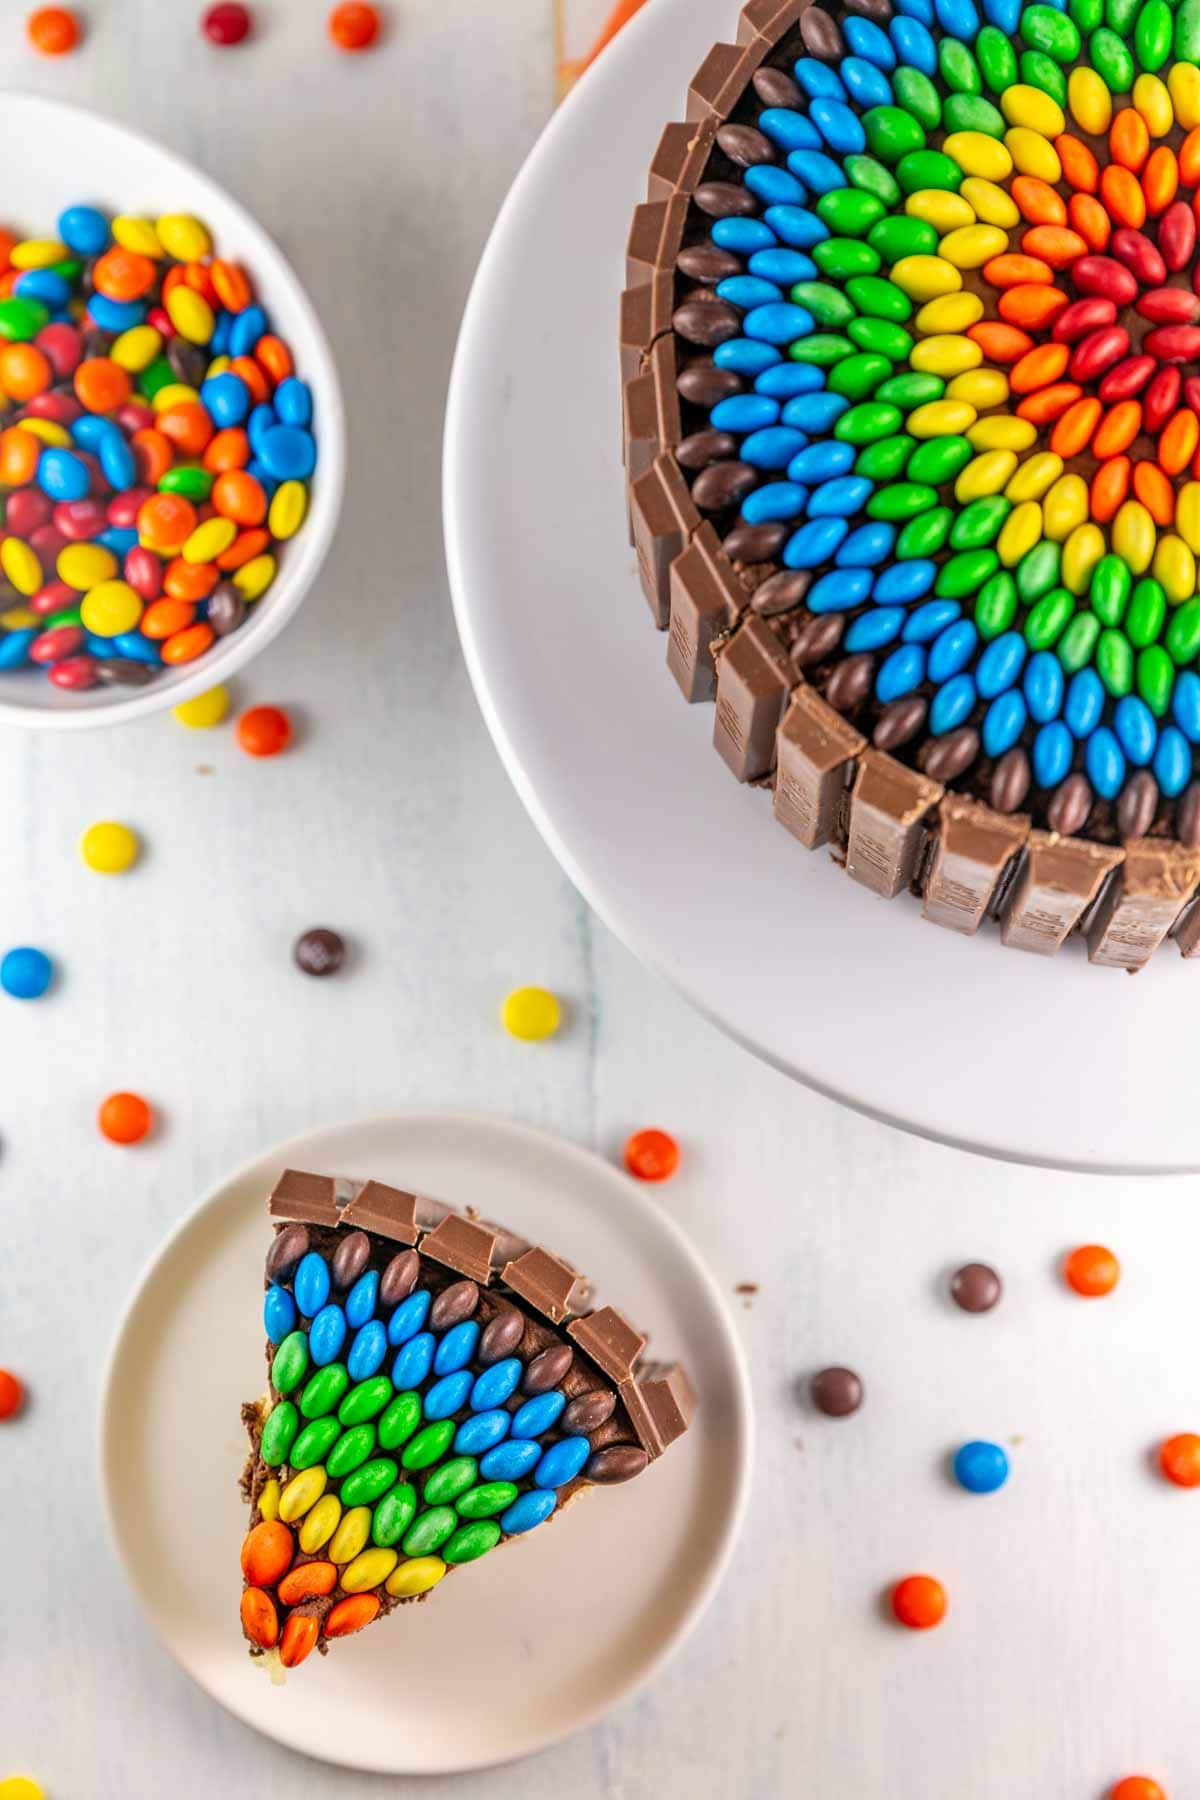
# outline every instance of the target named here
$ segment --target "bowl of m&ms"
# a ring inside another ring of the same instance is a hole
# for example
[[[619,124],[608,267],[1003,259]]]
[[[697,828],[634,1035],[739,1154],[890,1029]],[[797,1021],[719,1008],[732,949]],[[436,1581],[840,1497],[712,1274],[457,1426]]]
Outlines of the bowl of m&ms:
[[[134,132],[87,112],[25,95],[0,95],[0,156],[22,174],[0,205],[0,722],[56,727],[112,723],[176,704],[227,679],[269,643],[296,612],[319,570],[336,526],[344,479],[344,416],[335,365],[322,328],[295,272],[243,207],[194,167]]]

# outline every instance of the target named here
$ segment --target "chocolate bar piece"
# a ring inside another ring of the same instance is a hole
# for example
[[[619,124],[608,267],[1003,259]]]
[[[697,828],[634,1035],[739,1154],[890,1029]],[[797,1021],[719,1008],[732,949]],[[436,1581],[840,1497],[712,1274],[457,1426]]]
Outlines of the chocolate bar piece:
[[[666,200],[676,193],[689,195],[701,178],[715,139],[716,120],[710,117],[701,121],[673,122],[665,126],[649,171],[647,190],[649,201]]]
[[[655,1460],[688,1428],[695,1411],[695,1397],[684,1371],[679,1365],[645,1364],[638,1378],[620,1381],[618,1392],[641,1444],[651,1460]]]
[[[774,765],[776,738],[790,691],[798,677],[779,638],[765,620],[752,614],[742,621],[716,657],[716,701],[714,725],[714,745],[739,782],[765,777]]]
[[[926,835],[925,817],[944,792],[942,786],[876,749],[866,749],[861,757],[851,799],[847,840],[846,871],[852,878],[884,898],[893,898],[912,883]]]
[[[623,413],[623,456],[630,481],[636,481],[662,453],[673,449],[678,442],[681,429],[679,399],[676,387],[676,358],[674,340],[668,336],[656,340],[644,361],[641,371],[625,386]]]
[[[482,1223],[450,1212],[421,1241],[421,1253],[483,1285],[491,1280],[496,1232]]]
[[[756,38],[764,38],[769,45],[776,43],[796,22],[813,0],[747,0],[739,17],[737,40],[740,45],[751,45]]]
[[[1045,955],[1055,954],[1098,893],[1103,881],[1124,857],[1121,849],[1033,829],[1029,835],[1015,881],[1002,912],[1001,933],[1003,944]]]
[[[841,812],[850,767],[866,747],[866,740],[812,688],[805,685],[795,691],[777,733],[776,752],[777,769],[773,804],[775,818],[810,850],[841,836]]]
[[[282,1220],[323,1225],[336,1225],[340,1219],[337,1184],[333,1178],[287,1169],[281,1175],[268,1199],[269,1216]]]
[[[542,1316],[557,1324],[583,1311],[589,1302],[590,1288],[584,1277],[566,1263],[540,1247],[534,1247],[503,1267],[502,1278],[506,1285],[525,1300]]]
[[[635,209],[626,248],[626,283],[630,289],[651,282],[656,274],[672,270],[680,246],[689,203],[687,195],[673,192],[667,199],[643,203]]]
[[[695,529],[687,548],[672,561],[669,574],[669,634],[667,663],[685,699],[691,702],[712,700],[716,692],[716,672],[711,652],[714,639],[733,629],[744,608],[746,597],[731,563],[723,552],[711,522],[706,520]]]
[[[641,371],[644,361],[655,341],[670,329],[673,308],[674,284],[672,275],[666,271],[658,271],[650,279],[623,290],[620,302],[620,359],[622,385],[626,384]]]
[[[765,40],[760,48],[756,38],[746,45],[714,44],[697,70],[688,89],[686,116],[691,123],[712,119],[719,123],[732,111],[767,49]]]
[[[369,1180],[342,1213],[342,1222],[374,1232],[393,1241],[409,1245],[414,1244],[418,1236],[418,1202],[415,1195]]]
[[[983,804],[963,796],[946,794],[940,804],[938,830],[924,892],[923,917],[937,924],[970,936],[977,930],[1010,863],[1029,836],[1030,820],[1022,815],[1002,815]]]
[[[699,517],[675,458],[665,452],[633,483],[630,492],[630,517],[640,580],[658,629],[665,629],[671,613],[672,566],[699,525]]]
[[[1181,913],[1200,881],[1200,851],[1190,850],[1178,843],[1143,838],[1127,841],[1121,868],[1101,898],[1087,929],[1089,960],[1104,966],[1136,970],[1148,961]]]
[[[603,1371],[619,1384],[632,1377],[647,1340],[614,1308],[606,1306],[568,1325],[568,1334]]]

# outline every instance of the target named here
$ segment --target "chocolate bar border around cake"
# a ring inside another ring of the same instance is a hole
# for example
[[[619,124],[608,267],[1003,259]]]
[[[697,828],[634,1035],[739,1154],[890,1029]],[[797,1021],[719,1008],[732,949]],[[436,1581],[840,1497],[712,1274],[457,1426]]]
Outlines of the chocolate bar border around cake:
[[[968,793],[951,790],[881,752],[809,685],[751,604],[757,588],[780,570],[736,565],[694,503],[674,452],[680,440],[680,407],[664,394],[679,365],[672,319],[676,267],[694,189],[703,180],[719,127],[734,112],[758,68],[795,27],[808,50],[804,16],[815,8],[837,33],[835,13],[867,11],[853,0],[747,0],[738,17],[734,42],[714,43],[687,87],[686,118],[665,124],[648,173],[647,200],[635,208],[627,248],[627,285],[621,297],[622,428],[631,539],[654,622],[667,633],[667,664],[685,700],[715,702],[714,747],[738,780],[772,788],[775,819],[808,849],[829,844],[838,867],[883,898],[908,891],[921,899],[923,919],[970,936],[988,920],[1005,946],[1053,956],[1073,934],[1086,938],[1089,963],[1136,972],[1168,936],[1186,959],[1200,955],[1200,857],[1173,838],[1131,839],[1115,845],[1034,827],[1027,814],[1001,812]]]

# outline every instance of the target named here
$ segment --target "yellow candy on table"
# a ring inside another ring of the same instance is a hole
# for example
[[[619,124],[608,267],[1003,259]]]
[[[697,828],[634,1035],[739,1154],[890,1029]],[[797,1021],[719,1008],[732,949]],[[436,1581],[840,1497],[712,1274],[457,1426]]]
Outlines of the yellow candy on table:
[[[446,1574],[447,1566],[440,1558],[432,1556],[409,1559],[399,1566],[388,1578],[385,1584],[388,1594],[397,1598],[413,1597],[431,1590]]]
[[[272,1476],[266,1482],[259,1496],[258,1505],[261,1518],[270,1521],[277,1520],[281,1488],[279,1480]]]
[[[20,538],[8,536],[0,545],[0,569],[11,585],[23,596],[33,596],[42,585],[42,571],[40,561],[31,547]]]
[[[290,479],[282,482],[271,499],[268,515],[268,530],[277,541],[288,541],[301,527],[308,511],[308,491],[302,480]]]
[[[1168,88],[1156,74],[1144,73],[1136,78],[1132,92],[1133,105],[1143,120],[1151,137],[1160,138],[1168,135],[1174,123],[1174,109]]]
[[[965,433],[976,420],[976,409],[964,402],[941,399],[920,405],[909,415],[906,428],[909,435],[921,439]]]
[[[1000,107],[1004,117],[1010,126],[1029,130],[1048,138],[1057,137],[1065,131],[1066,121],[1062,109],[1052,96],[1040,89],[1027,84],[1016,83],[1008,87],[1000,96]]]
[[[934,255],[915,254],[900,259],[892,268],[890,280],[914,301],[923,302],[959,291],[963,285],[961,273],[949,263]]]
[[[1061,581],[1073,595],[1082,596],[1089,588],[1095,567],[1106,553],[1108,548],[1102,529],[1093,521],[1089,520],[1076,526],[1069,534],[1064,542],[1061,561]]]
[[[961,291],[940,296],[924,304],[915,316],[914,325],[920,333],[933,335],[964,332],[984,316],[984,306],[981,297],[966,291]]]
[[[1079,525],[1087,521],[1089,514],[1089,500],[1087,484],[1076,472],[1063,473],[1063,460],[1050,452],[1045,452],[1030,460],[1031,464],[1046,459],[1053,465],[1043,491],[1044,526],[1047,537],[1061,543]]]
[[[1030,448],[1036,440],[1037,432],[1031,422],[1008,415],[1000,415],[979,420],[966,434],[973,448],[982,451],[1020,451]]]
[[[998,369],[978,367],[957,375],[948,383],[944,398],[965,401],[981,412],[993,407],[1003,405],[1009,397],[1009,383],[1004,374]],[[986,421],[980,420],[971,429],[975,431]]]
[[[1151,514],[1141,502],[1127,499],[1119,509],[1112,523],[1111,531],[1112,549],[1127,565],[1135,575],[1142,575],[1150,565],[1157,539],[1157,531]]]
[[[939,246],[939,255],[948,260],[956,267],[963,270],[977,269],[994,257],[1003,254],[1008,246],[1007,233],[996,226],[984,224],[970,224],[953,231],[943,238]]]
[[[1006,496],[1016,503],[1032,500],[1041,500],[1051,485],[1061,474],[1064,466],[1062,458],[1052,452],[1047,451],[1038,453],[1024,460],[1005,488]]]
[[[70,258],[71,252],[60,240],[34,239],[21,241],[12,248],[9,257],[10,266],[22,271],[48,268]]]
[[[0,614],[0,624],[8,630],[16,630],[25,629],[31,626],[38,626],[41,630],[41,622],[38,615],[24,607],[13,607]]]
[[[993,181],[975,175],[963,179],[959,192],[973,208],[980,222],[1007,230],[1014,228],[1021,221],[1019,210],[1009,194]]]
[[[232,575],[233,585],[247,602],[254,602],[268,589],[274,579],[277,565],[274,557],[268,553],[263,553],[245,564]]]
[[[1111,121],[1113,108],[1112,97],[1105,83],[1095,70],[1079,64],[1070,74],[1067,87],[1068,103],[1073,119],[1080,129],[1089,135],[1100,136],[1107,132]]]
[[[86,592],[101,583],[110,580],[116,575],[118,566],[116,556],[103,545],[81,542],[66,545],[57,558],[56,567],[58,578],[77,591]]]
[[[215,326],[215,319],[211,306],[201,293],[183,284],[172,288],[165,301],[166,310],[177,333],[189,342],[203,346],[211,340]]]
[[[1200,482],[1188,481],[1179,491],[1176,503],[1175,527],[1193,553],[1200,554]]]
[[[1012,172],[1012,157],[1003,144],[984,133],[973,131],[959,131],[948,135],[941,146],[943,150],[967,176],[976,176],[992,182],[1004,181]]]
[[[169,383],[156,391],[151,402],[152,409],[157,413],[180,404],[198,401],[199,397],[197,389],[185,383]]]
[[[1192,550],[1182,538],[1168,532],[1159,539],[1153,556],[1152,573],[1164,590],[1169,605],[1179,605],[1196,593],[1196,560]]]
[[[149,219],[128,215],[119,215],[112,220],[111,229],[115,242],[126,249],[157,260],[165,254],[153,222]]]
[[[1021,174],[1036,177],[1052,185],[1061,179],[1062,171],[1059,157],[1052,144],[1038,132],[1027,127],[1012,127],[1005,134],[1005,145],[1011,156],[1014,167]]]
[[[319,1465],[307,1469],[293,1476],[282,1490],[279,1503],[279,1518],[286,1523],[291,1523],[300,1518],[312,1508],[322,1496],[327,1485],[328,1477],[326,1469]]]
[[[17,426],[48,446],[58,448],[68,448],[73,441],[69,432],[61,425],[53,421],[35,417],[18,420]]]
[[[947,234],[958,228],[967,227],[975,222],[975,215],[971,207],[955,193],[946,190],[924,189],[910,194],[905,201],[905,214],[932,226],[940,234]]]
[[[996,541],[996,550],[1002,564],[1011,568],[1042,539],[1042,509],[1036,501],[1027,501],[1017,505],[1005,521]]]
[[[340,1521],[329,1548],[329,1559],[339,1565],[352,1562],[365,1547],[371,1523],[371,1509],[365,1506],[358,1506],[347,1511]]]
[[[0,1800],[47,1800],[45,1791],[36,1781],[28,1777],[18,1775],[0,1779]]]
[[[116,338],[108,354],[111,360],[129,373],[141,373],[158,357],[162,347],[161,334],[153,327],[145,324],[129,328]]]
[[[505,1030],[513,1037],[529,1042],[542,1041],[554,1035],[561,1025],[561,1010],[559,1001],[551,991],[535,986],[528,986],[512,990],[505,998],[502,1009],[502,1020]]]
[[[85,629],[99,637],[112,638],[135,629],[142,616],[143,602],[135,590],[122,579],[103,580],[85,594],[80,606],[81,618]]]
[[[226,716],[229,706],[229,692],[223,685],[218,685],[188,700],[179,703],[172,709],[175,720],[191,729],[209,729],[220,723]]]
[[[80,852],[87,866],[96,872],[107,874],[117,874],[129,870],[139,855],[140,844],[137,834],[125,824],[114,821],[100,821],[90,826],[84,833],[80,843]]]
[[[159,243],[167,254],[181,262],[202,260],[212,253],[212,240],[207,227],[193,215],[179,213],[164,215],[158,219],[155,227]]]
[[[299,1531],[299,1540],[302,1551],[310,1555],[321,1549],[334,1534],[342,1515],[341,1503],[336,1495],[325,1494],[305,1517]]]
[[[1176,121],[1185,132],[1200,124],[1200,70],[1195,65],[1177,61],[1168,72],[1167,83]]]
[[[993,449],[978,455],[962,469],[956,479],[954,491],[956,499],[963,504],[1002,492],[1017,467],[1017,455],[1013,450]]]
[[[948,378],[976,368],[982,361],[982,350],[972,339],[959,335],[940,335],[925,338],[914,346],[910,356],[910,364],[914,370]]]
[[[399,1559],[397,1550],[377,1547],[362,1551],[341,1571],[340,1584],[344,1592],[353,1594],[367,1591],[379,1585],[393,1572]]]
[[[212,563],[230,547],[237,535],[237,524],[231,519],[217,515],[199,524],[185,540],[182,551],[183,561],[194,565]]]

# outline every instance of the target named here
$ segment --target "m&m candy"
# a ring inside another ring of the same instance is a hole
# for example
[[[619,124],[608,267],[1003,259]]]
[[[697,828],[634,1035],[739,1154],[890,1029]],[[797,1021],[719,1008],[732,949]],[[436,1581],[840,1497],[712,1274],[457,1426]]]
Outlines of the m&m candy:
[[[624,1149],[624,1161],[629,1172],[640,1180],[651,1182],[661,1182],[674,1174],[678,1166],[680,1154],[678,1143],[670,1134],[658,1129],[650,1128],[635,1132],[627,1139]]]
[[[24,1397],[23,1385],[15,1375],[6,1369],[0,1369],[0,1419],[6,1419],[15,1415],[21,1408]]]
[[[236,0],[223,0],[207,9],[202,18],[202,31],[211,43],[220,47],[232,47],[244,41],[250,34],[252,27],[251,15],[247,7]]]
[[[112,1142],[127,1145],[141,1141],[150,1130],[153,1122],[152,1109],[142,1097],[134,1093],[122,1091],[110,1094],[99,1107],[98,1122],[102,1134]]]
[[[45,1790],[31,1778],[20,1774],[0,1779],[0,1800],[47,1800]]]
[[[238,744],[247,754],[261,758],[273,756],[286,750],[291,740],[291,724],[287,713],[281,708],[265,705],[252,708],[243,713],[237,722],[236,733]]]
[[[891,1600],[893,1613],[898,1622],[910,1629],[919,1630],[930,1629],[940,1624],[947,1610],[947,1599],[942,1585],[934,1577],[923,1574],[913,1574],[899,1581],[892,1591]]]
[[[131,828],[122,823],[114,821],[102,821],[94,824],[85,831],[80,843],[80,852],[86,865],[96,872],[107,874],[122,873],[129,869],[137,859],[140,848],[139,838]]]
[[[1168,1800],[1165,1791],[1154,1779],[1141,1775],[1130,1775],[1119,1780],[1109,1791],[1109,1800]]]
[[[360,0],[346,0],[346,3],[335,6],[329,16],[328,25],[329,35],[337,47],[348,52],[361,51],[371,46],[379,35],[380,17],[377,8]]]
[[[1159,1467],[1165,1478],[1178,1487],[1191,1488],[1200,1486],[1200,1435],[1193,1433],[1182,1433],[1171,1437],[1162,1444],[1159,1453]]]
[[[0,987],[12,997],[25,1000],[40,998],[46,991],[52,979],[53,967],[50,959],[41,949],[22,945],[9,950],[0,961]]]
[[[981,1440],[973,1440],[962,1445],[955,1454],[953,1464],[955,1479],[966,1491],[979,1494],[995,1492],[1008,1478],[1009,1466],[1007,1455],[999,1445]]]
[[[293,959],[303,972],[314,977],[324,977],[337,973],[345,960],[346,946],[341,935],[329,928],[317,927],[304,932],[296,941],[293,948]]]
[[[80,34],[78,18],[73,9],[57,6],[42,6],[30,13],[27,23],[28,36],[33,47],[46,56],[56,56],[68,53],[76,47]]]
[[[549,990],[533,985],[512,990],[505,998],[502,1008],[502,1020],[505,1030],[513,1037],[530,1042],[542,1041],[556,1034],[561,1024],[561,1008],[558,998]]]
[[[1083,1297],[1103,1297],[1110,1293],[1119,1282],[1120,1264],[1112,1251],[1102,1246],[1089,1244],[1078,1247],[1070,1252],[1064,1263],[1064,1278],[1073,1291]]]
[[[229,706],[229,692],[224,686],[218,685],[186,701],[180,702],[172,709],[173,715],[177,721],[190,729],[209,729],[222,722],[227,714]]]

